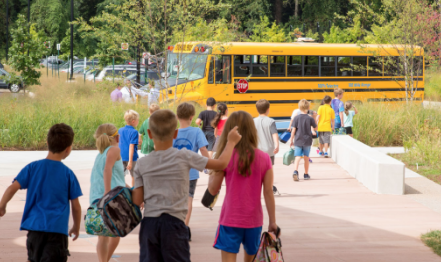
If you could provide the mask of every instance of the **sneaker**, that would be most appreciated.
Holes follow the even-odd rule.
[[[208,169],[204,169],[203,171],[205,174],[209,174],[209,170]]]
[[[309,163],[313,163],[312,159],[310,157],[309,159]]]
[[[309,180],[310,178],[309,174],[304,174],[304,180]]]
[[[324,156],[324,153],[323,152],[319,152],[319,156]]]
[[[192,241],[191,238],[191,232],[190,227],[187,226],[189,235],[188,241]]]
[[[295,181],[299,181],[299,175],[297,169],[295,172],[294,170],[293,177],[294,182]]]
[[[328,158],[328,153],[324,153],[324,157],[327,158]]]

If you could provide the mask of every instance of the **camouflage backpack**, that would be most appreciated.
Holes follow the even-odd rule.
[[[123,237],[127,235],[141,222],[142,218],[142,214],[138,206],[137,206],[132,202],[131,191],[129,188],[118,186],[113,189],[101,198],[97,204],[97,207],[103,219],[104,223],[108,230],[116,236]]]

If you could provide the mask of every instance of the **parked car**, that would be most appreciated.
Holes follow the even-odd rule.
[[[99,74],[96,74],[95,81],[102,81],[105,79],[111,80],[114,79],[120,80],[125,78],[130,75],[136,73],[136,67],[125,65],[115,65],[114,68],[114,73],[113,70],[113,66],[110,66],[103,68]],[[90,75],[86,78],[89,80],[94,80],[93,75]],[[141,69],[142,74],[144,74],[144,69]]]
[[[50,67],[54,66],[55,68],[58,64],[61,68],[61,65],[65,63],[64,61],[55,57],[50,57],[47,59],[42,59],[40,62],[40,64],[41,66]]]
[[[155,80],[159,80],[160,78],[160,76],[157,71],[149,70],[147,72],[147,80],[146,82],[145,76],[145,72],[144,70],[140,77],[140,83],[138,84],[145,85],[151,79]],[[132,81],[136,81],[137,76],[136,71],[135,73],[128,76],[127,79]]]
[[[0,79],[0,88],[3,89],[9,89],[12,93],[16,93],[20,91],[21,88],[22,90],[22,84],[11,84],[7,83],[7,81]],[[0,69],[0,76],[8,75],[10,74],[3,69]]]

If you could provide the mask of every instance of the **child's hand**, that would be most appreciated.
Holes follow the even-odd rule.
[[[313,136],[316,136],[316,132],[314,131],[312,131]]]
[[[235,126],[228,134],[227,140],[229,141],[227,142],[231,142],[235,144],[233,145],[237,145],[237,144],[241,139],[242,137],[237,130],[238,130],[238,126]]]
[[[279,147],[278,146],[274,149],[273,153],[276,154],[279,152]]]
[[[290,140],[290,146],[291,148],[294,144],[293,140],[291,138]]]
[[[270,223],[268,227],[268,232],[273,232],[271,233],[277,234],[277,229],[278,227],[276,223]],[[280,231],[278,236],[275,237],[280,237],[281,233]]]
[[[126,169],[130,171],[132,168],[132,163],[130,160],[129,163],[127,165]]]
[[[0,217],[3,217],[6,213],[6,207],[0,207]]]
[[[79,227],[77,228],[71,228],[68,234],[69,234],[70,237],[73,237],[73,241],[75,241],[79,236]]]

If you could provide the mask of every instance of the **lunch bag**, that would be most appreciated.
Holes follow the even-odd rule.
[[[283,158],[283,165],[287,165],[288,166],[294,162],[295,158],[295,153],[294,149],[290,148],[290,150],[284,153]]]
[[[132,202],[131,190],[129,188],[118,186],[111,190],[98,201],[97,207],[103,219],[105,225],[111,233],[115,235],[115,236],[124,237],[130,233],[142,220],[142,214],[139,207]]]
[[[90,235],[104,236],[109,237],[115,237],[115,235],[111,233],[105,225],[102,217],[97,207],[97,204],[98,200],[95,200],[92,204],[87,210],[85,217],[85,225],[86,233]]]
[[[215,204],[216,204],[219,194],[219,193],[214,196],[209,192],[208,187],[203,197],[201,201],[201,202],[205,207],[210,209],[212,211]]]
[[[289,140],[291,136],[291,132],[286,131],[280,135],[279,138],[280,142],[284,143],[284,144],[289,141]]]
[[[257,253],[253,260],[253,262],[282,262],[284,261],[282,252],[281,247],[282,247],[281,240],[275,235],[279,235],[278,233],[276,234],[269,232],[264,232],[261,238],[261,242]],[[280,229],[277,230],[280,232]]]

